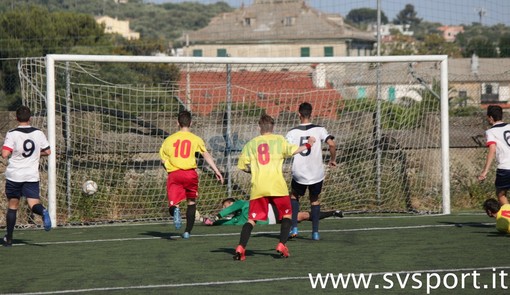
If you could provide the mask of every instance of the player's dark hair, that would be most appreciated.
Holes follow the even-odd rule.
[[[16,118],[18,122],[27,122],[29,121],[31,116],[31,112],[29,108],[25,106],[20,106],[16,111]]]
[[[221,202],[222,205],[226,203],[226,202],[230,202],[234,203],[236,200],[233,198],[230,197],[225,199]]]
[[[261,116],[258,123],[261,130],[261,133],[265,133],[272,132],[275,124],[274,119],[270,116],[266,114],[265,114]]]
[[[487,108],[487,116],[492,117],[494,121],[501,121],[503,118],[503,111],[501,107],[502,106],[494,105],[489,105]]]
[[[312,109],[313,109],[311,104],[307,102],[300,103],[298,111],[301,117],[302,116],[304,118],[310,118],[312,113]]]
[[[491,199],[487,199],[483,204],[483,208],[486,212],[488,211],[494,214],[498,212],[500,210],[501,206],[497,200],[492,198]]]
[[[180,111],[178,115],[178,122],[180,127],[190,127],[191,123],[191,113],[188,111]]]

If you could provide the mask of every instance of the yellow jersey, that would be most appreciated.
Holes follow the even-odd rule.
[[[256,137],[249,141],[243,148],[239,158],[237,167],[242,170],[251,170],[251,188],[250,199],[255,199],[267,196],[275,197],[278,196],[286,196],[289,194],[287,184],[284,178],[282,168],[284,159],[292,156],[299,146],[289,143],[282,135],[268,134],[264,134]]]
[[[198,136],[188,131],[178,131],[165,139],[159,151],[160,156],[168,173],[178,170],[186,170],[195,169],[197,165],[195,153],[198,152],[202,154],[207,151],[203,140]]]
[[[510,233],[510,204],[504,204],[497,213],[496,220],[496,228],[499,232],[506,233]]]

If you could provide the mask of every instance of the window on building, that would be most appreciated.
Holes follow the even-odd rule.
[[[251,19],[249,18],[244,18],[244,23],[243,21],[244,26],[250,26],[251,24]]]
[[[324,56],[327,57],[333,57],[334,55],[334,51],[333,47],[329,46],[325,47],[324,48]]]
[[[357,99],[362,99],[366,98],[366,88],[364,87],[358,87],[357,92],[358,92],[357,95]]]
[[[485,87],[485,94],[492,94],[493,92],[493,86],[490,84],[486,84]]]
[[[396,98],[396,90],[394,86],[390,86],[388,89],[388,99],[390,102],[394,102]]]
[[[290,17],[285,17],[283,21],[284,26],[291,26],[295,24],[295,17],[292,17],[288,16]]]
[[[301,47],[300,52],[300,56],[303,57],[310,57],[310,48],[308,47]]]
[[[225,49],[219,48],[221,49],[217,49],[217,57],[225,57],[229,56],[227,54],[227,50]]]
[[[203,55],[202,49],[195,49],[192,51],[192,55],[195,57],[202,57]]]

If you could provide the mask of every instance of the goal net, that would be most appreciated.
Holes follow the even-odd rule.
[[[199,193],[197,209],[201,215],[215,213],[221,209],[221,201],[228,197],[244,199],[249,197],[250,177],[235,167],[243,145],[258,134],[257,121],[262,113],[269,114],[276,119],[275,133],[283,135],[298,123],[297,106],[306,101],[313,105],[312,121],[325,127],[337,143],[337,167],[328,168],[329,154],[327,146],[323,144],[324,166],[327,172],[321,196],[322,209],[342,209],[346,212],[399,213],[449,213],[447,99],[447,56],[368,57],[263,59],[253,58],[193,58],[126,56],[50,55],[44,58],[27,58],[18,62],[23,101],[34,113],[32,124],[46,131],[54,153],[42,163],[42,192],[46,192],[52,218],[60,225],[125,221],[160,220],[169,218],[166,190],[166,173],[161,165],[158,151],[164,139],[178,129],[176,115],[180,110],[189,109],[193,115],[192,131],[203,138],[209,151],[226,178],[225,184],[221,185],[203,159],[198,157]],[[82,185],[88,179],[99,184],[95,195],[83,195]],[[290,159],[284,163],[284,174],[290,185]],[[302,207],[306,210],[309,202],[302,200]]]

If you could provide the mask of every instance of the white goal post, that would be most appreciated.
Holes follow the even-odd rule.
[[[200,119],[194,126],[199,135],[209,138],[208,145],[213,143],[212,154],[228,177],[226,188],[217,193],[218,184],[201,176],[204,192],[217,192],[214,196],[199,197],[199,212],[210,214],[222,207],[220,201],[227,197],[242,197],[249,185],[244,176],[235,171],[236,157],[241,144],[256,134],[256,120],[261,111],[276,117],[276,133],[283,134],[298,122],[295,116],[299,102],[310,101],[314,107],[313,119],[336,137],[339,152],[336,170],[328,169],[321,198],[323,206],[355,212],[409,212],[450,214],[448,95],[448,61],[446,55],[412,56],[388,56],[301,58],[220,58],[151,56],[73,55],[50,54],[36,67],[45,68],[45,73],[36,68],[34,60],[26,59],[19,64],[23,101],[41,115],[53,153],[48,158],[47,199],[53,226],[76,222],[94,221],[96,217],[71,217],[74,209],[69,205],[68,211],[57,209],[67,203],[89,202],[73,190],[77,183],[87,179],[87,175],[58,172],[67,165],[69,169],[75,162],[98,158],[104,159],[93,167],[96,179],[111,177],[98,174],[108,169],[123,171],[113,182],[126,188],[120,192],[99,185],[98,193],[104,193],[104,198],[114,194],[128,194],[127,187],[131,186],[144,190],[126,202],[124,206],[137,207],[123,218],[118,199],[109,220],[144,219],[148,216],[164,217],[164,205],[158,204],[159,214],[148,214],[152,209],[134,203],[150,195],[165,202],[166,197],[157,187],[164,190],[164,180],[159,171],[142,172],[158,179],[157,185],[144,180],[133,185],[138,176],[124,176],[139,168],[125,168],[126,163],[151,152],[146,150],[149,145],[153,150],[149,161],[155,161],[157,142],[162,142],[162,135],[175,132],[174,120],[160,121],[167,115],[175,118],[176,110],[164,95],[170,95],[178,105],[177,109],[187,108]],[[155,91],[152,87],[111,82],[90,64],[172,65],[179,69],[179,81],[170,81],[172,86],[151,97]],[[67,155],[79,152],[95,143],[105,148],[126,145],[124,137],[133,143],[139,141],[144,147],[117,163],[114,154],[92,147],[90,154],[63,160]],[[81,132],[79,145],[67,148],[62,147],[62,136],[76,143],[69,133]],[[88,141],[86,132],[102,126],[108,126],[99,139]],[[70,81],[78,73],[92,77],[98,84],[83,80]],[[129,97],[137,97],[136,106],[120,107]],[[148,114],[142,102],[153,105],[159,111]],[[127,121],[136,122],[141,129],[127,135],[133,128]],[[73,120],[91,124],[75,127],[70,125]],[[61,194],[70,194],[68,201],[59,200]],[[289,177],[290,165],[286,162],[285,174]],[[79,100],[87,102],[79,107],[73,104]],[[310,86],[305,86],[304,79],[310,79]],[[158,134],[145,141],[149,133]],[[100,97],[112,100],[108,102],[99,101]],[[116,145],[112,139],[117,137],[120,142]],[[68,188],[59,187],[66,181]],[[219,91],[217,80],[223,83]],[[100,118],[103,114],[114,118]],[[330,154],[324,149],[325,159]],[[88,168],[80,167],[81,174]]]

